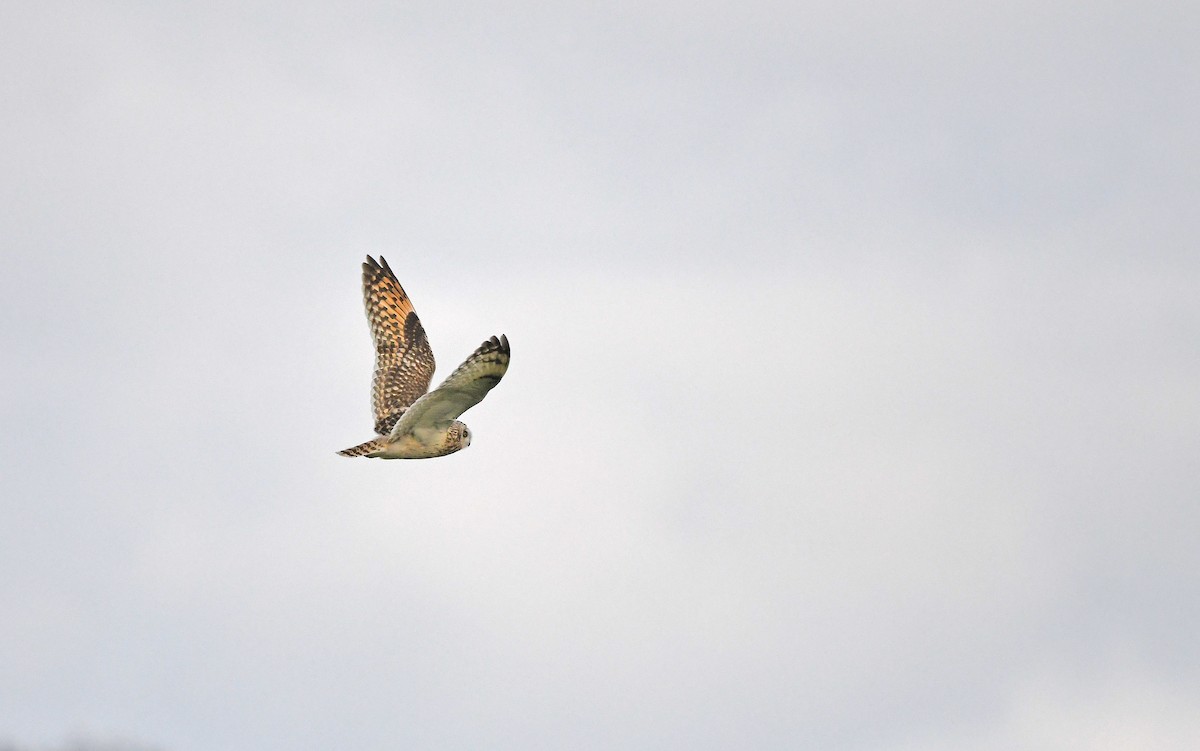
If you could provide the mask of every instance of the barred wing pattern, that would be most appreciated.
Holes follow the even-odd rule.
[[[369,256],[363,264],[362,279],[364,302],[376,356],[372,388],[372,402],[376,433],[388,436],[406,409],[427,392],[435,367],[435,360],[425,332],[410,300],[384,258],[380,256],[379,263]]]
[[[501,379],[507,370],[511,354],[508,339],[503,335],[498,338],[493,336],[478,348],[436,389],[418,399],[401,417],[391,432],[391,440],[424,427],[432,427],[457,418],[463,413],[480,402]]]

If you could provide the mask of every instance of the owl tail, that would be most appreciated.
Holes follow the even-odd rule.
[[[349,457],[370,456],[375,454],[383,449],[387,443],[386,437],[381,436],[374,439],[350,448],[337,452],[340,455]]]

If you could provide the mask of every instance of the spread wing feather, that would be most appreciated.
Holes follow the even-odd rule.
[[[424,330],[410,300],[383,257],[377,262],[369,255],[363,265],[363,291],[365,307],[375,351],[375,367],[372,385],[372,402],[376,433],[387,436],[404,412],[427,391],[435,368],[435,360]]]
[[[505,335],[498,338],[494,336],[478,347],[439,387],[423,396],[408,408],[393,428],[390,438],[393,440],[399,436],[423,427],[433,427],[455,419],[482,400],[501,379],[507,370],[510,358],[510,345]]]

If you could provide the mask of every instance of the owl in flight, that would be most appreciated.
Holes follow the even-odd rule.
[[[337,453],[348,457],[362,456],[389,459],[413,459],[437,457],[456,452],[470,445],[470,430],[456,418],[480,402],[505,374],[510,360],[509,342],[505,336],[492,337],[479,347],[434,391],[428,389],[435,367],[434,357],[423,328],[409,298],[382,255],[378,262],[369,256],[363,267],[363,296],[375,351],[375,367],[372,385],[372,401],[377,437]]]

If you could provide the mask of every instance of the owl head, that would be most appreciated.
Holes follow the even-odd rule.
[[[453,451],[457,451],[465,448],[470,445],[470,431],[466,425],[460,421],[456,420],[452,422],[447,430],[446,441],[446,446]]]

